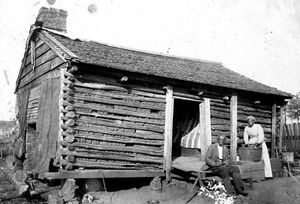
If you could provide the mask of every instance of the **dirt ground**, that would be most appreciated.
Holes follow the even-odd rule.
[[[187,182],[174,179],[168,184],[163,183],[163,188],[161,191],[153,190],[147,185],[135,188],[135,187],[125,190],[93,192],[88,193],[93,200],[88,201],[86,200],[85,204],[91,203],[98,204],[147,204],[152,200],[160,204],[182,204],[192,186],[192,182]],[[245,184],[246,191],[249,195],[246,197],[239,197],[233,201],[234,203],[249,204],[300,204],[300,176],[291,177],[277,178],[270,180],[259,182],[253,182],[253,189],[251,189],[249,184]],[[47,203],[47,194],[43,194],[42,196],[34,199],[28,199],[22,198],[0,201],[0,203],[6,204],[19,203]],[[195,190],[195,196],[187,203],[192,204],[210,204],[217,203],[212,199],[201,195],[197,195]],[[4,162],[0,160],[0,189],[3,189],[10,184],[3,178]],[[13,190],[3,191],[0,192],[0,197],[3,197],[4,195],[13,194]]]

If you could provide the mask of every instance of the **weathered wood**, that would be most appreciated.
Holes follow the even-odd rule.
[[[163,141],[145,140],[140,139],[126,138],[118,138],[105,136],[103,137],[96,135],[90,135],[88,134],[84,135],[76,134],[76,138],[83,138],[97,140],[101,141],[114,142],[122,143],[127,144],[142,144],[146,145],[161,146],[164,144]]]
[[[70,143],[74,142],[75,138],[74,135],[69,135],[65,137],[64,140],[65,141],[69,143]]]
[[[70,79],[74,79],[75,78],[74,75],[66,71],[64,72],[64,76],[70,80]]]
[[[150,150],[150,151],[147,149],[142,149],[130,147],[112,146],[105,146],[90,144],[85,143],[85,144],[80,143],[76,142],[72,144],[75,147],[79,147],[92,149],[99,150],[106,150],[110,151],[113,149],[114,151],[118,151],[131,152],[136,153],[147,154],[157,156],[161,156],[163,153],[163,151],[158,151]]]
[[[13,169],[5,169],[4,174],[9,181],[13,184],[15,188],[18,192],[19,195],[22,195],[26,193],[29,188],[29,187],[24,181],[25,178],[23,174],[22,170],[19,170],[15,172]]]
[[[139,101],[143,102],[144,101],[160,103],[165,104],[165,100],[163,99],[147,97],[143,97],[137,96],[132,93],[125,93],[129,95],[113,94],[109,92],[101,92],[92,90],[88,88],[78,88],[77,86],[76,91],[77,94],[82,93],[89,94],[94,96],[107,97],[114,99],[125,99]]]
[[[160,133],[163,133],[164,131],[162,128],[153,126],[145,125],[147,124],[141,125],[130,124],[122,123],[120,122],[119,124],[112,121],[113,122],[104,122],[100,120],[97,120],[89,117],[83,117],[85,118],[80,118],[76,120],[79,122],[95,124],[103,126],[114,127],[123,128],[136,129],[143,130],[147,130]]]
[[[70,85],[71,83],[73,87],[74,83],[70,80],[65,78],[63,78],[63,83],[70,88],[71,88]]]
[[[73,163],[75,162],[75,158],[74,154],[70,155],[67,155],[66,158],[67,161]]]
[[[165,132],[164,159],[165,159],[164,164],[164,169],[166,172],[166,180],[169,182],[171,179],[171,174],[170,176],[172,161],[172,144],[173,130],[174,104],[173,91],[173,87],[171,86],[167,86],[166,93],[166,103],[165,122]]]
[[[26,84],[27,85],[20,86],[20,83],[19,83],[17,92],[20,93],[26,91],[24,90],[32,89],[30,88],[39,85],[44,81],[51,80],[49,79],[58,78],[56,77],[60,75],[59,74],[60,70],[57,69],[59,69],[63,66],[65,65],[63,64],[62,64],[56,68],[56,69],[46,73],[37,78],[33,79],[31,82]]]
[[[283,127],[285,122],[284,117],[284,109],[282,105],[280,108],[280,120],[279,135],[279,139],[278,143],[279,149],[279,153],[282,153],[283,141]]]
[[[128,102],[120,100],[116,100],[110,99],[100,98],[88,96],[84,96],[76,94],[75,95],[74,99],[78,100],[82,100],[87,101],[100,103],[104,104],[119,105],[132,107],[136,107],[141,108],[155,110],[164,110],[164,107],[154,106],[149,105],[145,104]]]
[[[201,153],[201,160],[204,160],[206,151],[212,142],[211,120],[210,111],[210,99],[206,98],[204,98],[204,102],[199,104],[199,113],[200,133],[201,147],[200,145]]]
[[[160,94],[150,93],[153,92],[158,92],[153,89],[149,89],[141,88],[140,87],[135,89],[134,88],[128,89],[123,87],[115,86],[100,84],[81,83],[76,82],[74,85],[76,86],[88,88],[104,90],[108,90],[121,91],[127,93],[132,93],[138,95],[145,96],[153,98],[165,98],[164,93],[163,91],[159,91]]]
[[[72,74],[78,71],[78,67],[76,66],[72,66],[69,70],[68,68],[68,72]]]
[[[70,127],[74,126],[76,123],[74,119],[69,119],[65,122],[65,126],[66,125]]]
[[[160,139],[164,139],[164,136],[160,134],[142,134],[126,132],[105,130],[101,129],[90,128],[82,127],[76,127],[73,129],[77,130],[91,132],[103,133],[104,134],[117,135],[130,137],[139,138],[150,139],[154,139],[158,140]]]
[[[276,135],[276,117],[277,119],[276,114],[276,103],[274,103],[272,107],[272,133],[271,148],[271,157],[273,157],[274,159],[275,155],[275,149],[276,147],[275,148],[276,143],[275,145]]]
[[[74,158],[75,161],[75,157],[82,157],[99,159],[108,160],[116,160],[134,162],[138,162],[153,163],[162,164],[163,162],[163,158],[153,157],[147,156],[149,157],[143,157],[139,156],[129,157],[125,155],[120,156],[110,155],[95,154],[91,153],[76,152],[72,152],[72,155]],[[68,159],[67,160],[70,162]],[[70,156],[69,154],[68,156]]]
[[[230,154],[232,161],[236,161],[237,153],[237,94],[235,93],[233,93],[230,100]]]
[[[47,72],[58,67],[62,64],[65,63],[59,58],[57,57],[52,60],[45,63],[37,67],[36,66],[35,72],[30,72],[22,78],[21,77],[19,87],[22,87],[27,84],[43,75]]]
[[[59,100],[60,84],[60,80],[61,79],[57,78],[44,82],[41,87],[41,91],[39,111],[36,128],[37,136],[37,143],[43,151],[36,151],[35,157],[33,158],[31,163],[32,171],[36,172],[47,171],[49,168],[50,160],[55,157],[56,153],[57,143],[56,145],[57,139],[57,134],[59,131]]]
[[[146,118],[148,119],[143,118],[131,117],[122,116],[108,115],[100,114],[93,112],[89,112],[77,111],[76,109],[76,113],[80,115],[80,118],[84,118],[86,116],[91,116],[97,118],[101,118],[112,119],[122,121],[139,122],[151,124],[160,125],[164,125],[164,120],[160,119],[152,119]]]
[[[76,103],[75,102],[74,107],[79,108],[81,108],[93,110],[104,111],[110,113],[121,115],[130,116],[142,117],[146,118],[163,119],[165,117],[157,114],[150,114],[134,112],[134,111],[123,110],[108,108],[99,107],[86,104],[82,104]]]
[[[104,168],[121,169],[139,169],[146,168],[144,167],[150,168],[149,163],[148,165],[146,164],[126,163],[116,163],[102,162],[98,162],[86,161],[78,160],[73,166],[81,167],[96,168]]]
[[[45,178],[49,180],[59,179],[76,178],[74,179],[87,178],[117,178],[115,177],[122,178],[130,178],[141,177],[139,178],[148,177],[165,176],[165,173],[161,170],[150,169],[140,170],[115,170],[111,169],[107,170],[104,169],[100,170],[90,170],[87,169],[83,170],[79,170],[71,171],[61,170],[57,173],[47,172],[38,176],[40,176],[40,178]]]

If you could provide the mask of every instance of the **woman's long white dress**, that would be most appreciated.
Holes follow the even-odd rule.
[[[272,170],[269,155],[268,150],[266,144],[264,140],[264,134],[262,126],[258,124],[254,124],[252,127],[246,126],[244,132],[244,140],[245,144],[249,144],[262,143],[262,160],[264,161],[264,165],[265,177],[272,177]]]

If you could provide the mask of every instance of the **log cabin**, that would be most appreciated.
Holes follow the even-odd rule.
[[[26,44],[24,55],[16,84],[17,106],[17,116],[20,126],[20,139],[22,144],[18,148],[23,161],[24,172],[32,172],[41,177],[51,179],[82,178],[96,178],[149,177],[164,176],[170,181],[173,159],[179,157],[189,155],[195,155],[203,159],[206,149],[221,133],[229,138],[228,144],[233,161],[237,156],[237,147],[243,143],[243,130],[246,124],[246,116],[251,115],[256,117],[258,123],[263,126],[268,147],[272,156],[280,141],[279,134],[282,128],[282,107],[292,95],[253,80],[224,67],[221,63],[144,51],[75,38],[68,36],[66,26],[67,11],[42,7],[35,22],[31,27]]]

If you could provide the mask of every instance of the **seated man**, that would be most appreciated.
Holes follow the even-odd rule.
[[[245,196],[249,195],[247,193],[243,191],[244,188],[239,169],[237,166],[231,165],[229,163],[229,152],[228,148],[224,145],[226,137],[224,136],[218,136],[217,143],[210,145],[206,153],[205,159],[206,163],[207,164],[203,165],[202,170],[209,170],[221,176],[223,182],[226,190],[228,194],[234,194],[234,189],[232,185],[231,184],[230,176],[232,176],[234,182],[235,190],[236,193]]]

